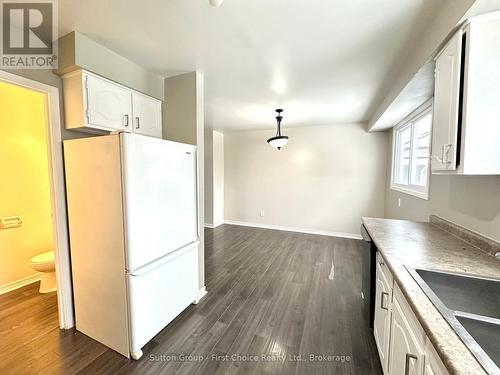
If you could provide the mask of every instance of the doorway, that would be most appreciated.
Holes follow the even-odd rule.
[[[0,292],[8,292],[22,287],[34,291],[26,286],[41,279],[47,296],[57,287],[57,307],[59,328],[68,329],[74,326],[74,322],[67,224],[65,191],[59,106],[59,89],[0,70],[0,135],[1,159],[0,179],[3,185],[0,200],[0,243],[5,261],[0,262],[1,266],[9,269],[1,269]],[[56,277],[51,284],[50,278],[54,275],[50,270],[54,270]]]

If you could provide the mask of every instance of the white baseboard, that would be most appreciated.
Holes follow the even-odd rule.
[[[214,229],[224,224],[224,222],[220,222],[220,223],[213,224],[209,223],[205,223],[204,226],[204,227]]]
[[[198,304],[203,297],[207,294],[206,288],[205,286],[199,290],[197,298],[194,300],[193,304]]]
[[[36,273],[32,275],[18,280],[16,280],[11,282],[0,286],[0,295],[4,294],[32,283],[34,283],[40,280],[41,278],[42,273]]]
[[[320,230],[308,228],[290,227],[263,224],[243,222],[230,220],[226,220],[224,223],[226,224],[244,226],[260,228],[277,230],[295,232],[301,233],[322,235],[336,237],[352,239],[362,239],[360,234],[349,233],[330,231]]]

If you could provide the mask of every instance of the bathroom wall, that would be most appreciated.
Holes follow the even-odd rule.
[[[0,230],[0,287],[30,276],[37,273],[30,267],[30,259],[37,254],[53,249],[49,181],[45,124],[45,111],[44,98],[42,94],[16,86],[0,82],[0,102],[2,106],[0,113],[0,217],[22,216],[23,222],[22,227]]]

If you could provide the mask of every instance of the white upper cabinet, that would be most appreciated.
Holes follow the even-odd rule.
[[[470,19],[448,42],[436,58],[433,133],[431,167],[433,173],[440,173],[474,175],[500,175],[500,104],[500,45],[500,17],[497,13]]]
[[[121,130],[161,138],[162,134],[162,124],[161,101],[143,94],[84,70],[80,70],[63,75],[63,88],[65,111],[66,128],[93,133]]]
[[[162,136],[162,126],[161,101],[135,92],[132,95],[132,104],[134,117],[133,118],[133,132],[141,134],[161,138]]]
[[[432,171],[445,170],[456,170],[456,164],[457,134],[458,124],[460,85],[461,57],[462,45],[462,31],[460,30],[451,39],[445,48],[438,56],[436,60],[435,75],[434,112],[434,126],[432,140]]]
[[[130,91],[120,86],[114,84],[106,80],[90,75],[85,74],[83,78],[84,79],[86,106],[86,116],[87,124],[99,129],[106,130],[110,129],[115,130],[125,129],[129,127],[130,118],[132,115],[132,104]]]

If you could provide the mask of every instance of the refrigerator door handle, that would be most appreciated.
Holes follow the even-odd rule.
[[[197,247],[200,241],[195,241],[174,251],[169,253],[164,256],[153,261],[134,270],[128,271],[126,272],[132,276],[140,276],[145,274],[159,267],[177,257],[192,249],[196,246]]]

